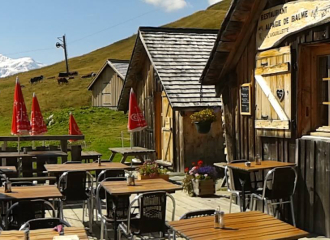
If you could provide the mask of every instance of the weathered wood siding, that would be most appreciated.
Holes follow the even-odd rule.
[[[116,108],[117,106],[120,95],[123,85],[123,81],[114,70],[107,66],[98,77],[97,81],[94,83],[92,91],[92,106],[97,107],[103,107]]]
[[[195,125],[191,123],[190,117],[194,112],[185,112],[182,117],[183,126],[184,156],[184,166],[191,166],[192,161],[196,163],[199,160],[203,160],[206,165],[212,165],[216,162],[221,162],[225,161],[224,150],[224,140],[222,128],[221,112],[220,108],[216,108],[216,114],[217,118],[216,122],[213,122],[211,128],[210,132],[206,134],[201,134],[197,132]]]

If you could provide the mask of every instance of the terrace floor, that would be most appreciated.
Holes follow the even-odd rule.
[[[175,220],[178,220],[181,216],[187,212],[196,210],[197,209],[214,209],[220,206],[222,211],[229,214],[229,196],[227,192],[222,191],[218,191],[214,197],[208,197],[204,198],[196,197],[190,197],[182,191],[178,191],[172,196],[174,196],[176,203]],[[79,227],[88,226],[87,222],[82,223],[82,208],[68,208],[64,210],[65,220],[69,222],[72,226]],[[89,239],[100,239],[100,224],[94,222],[93,226],[93,230],[91,234],[89,234]],[[172,210],[172,206],[171,201],[168,201],[167,209],[168,208],[166,219],[169,220],[171,219]],[[238,205],[232,204],[232,212],[238,212],[239,210]],[[317,239],[330,240],[329,238],[319,237],[310,237],[309,239]],[[85,221],[87,221],[89,217],[85,216]],[[111,231],[108,235],[112,236]],[[113,239],[113,237],[110,238]]]

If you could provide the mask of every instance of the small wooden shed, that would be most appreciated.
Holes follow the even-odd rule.
[[[88,87],[88,90],[92,91],[92,107],[106,107],[114,109],[117,109],[118,102],[127,70],[129,62],[128,60],[124,60],[108,59]]]
[[[229,160],[240,159],[254,160],[258,153],[264,160],[273,160],[296,163],[299,175],[297,189],[295,196],[295,210],[298,227],[313,233],[330,236],[330,84],[330,4],[328,0],[301,0],[297,1],[279,0],[233,0],[232,4],[220,30],[209,60],[201,78],[202,84],[206,86],[216,86],[218,96],[222,95],[225,120],[226,143]]]
[[[158,159],[169,165],[172,165],[175,170],[182,171],[193,162],[203,159],[205,163],[211,164],[215,162],[224,161],[223,145],[224,141],[221,123],[221,102],[219,98],[215,98],[215,86],[203,86],[198,82],[204,68],[215,40],[217,31],[213,30],[193,29],[183,29],[161,28],[141,27],[139,31],[118,106],[119,110],[128,111],[128,105],[130,88],[133,88],[137,96],[138,102],[145,115],[148,124],[148,128],[134,136],[135,145],[156,150]],[[207,108],[213,108],[217,114],[217,122],[212,125],[211,131],[207,134],[199,134],[190,120],[190,115],[195,112]]]

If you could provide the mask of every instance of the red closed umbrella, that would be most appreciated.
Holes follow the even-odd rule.
[[[31,116],[31,128],[30,135],[39,135],[43,134],[47,132],[47,127],[43,119],[38,101],[36,96],[34,92],[33,95],[32,103]]]
[[[128,125],[128,130],[129,132],[133,132],[140,131],[147,127],[147,124],[145,120],[144,116],[137,103],[137,100],[134,92],[131,88],[129,103]]]
[[[69,125],[69,135],[82,135],[82,133],[79,128],[72,114],[70,112]],[[71,142],[77,141],[75,140],[68,140]]]
[[[144,116],[137,103],[136,95],[135,94],[132,88],[131,89],[130,94],[129,105],[128,124],[128,132],[130,132],[131,144],[131,149],[133,146],[133,139],[132,133],[135,132],[140,131],[146,128],[147,126]]]
[[[19,81],[17,76],[16,81],[14,96],[14,100],[13,109],[12,121],[11,134],[14,135],[18,135],[18,151],[20,151],[19,140],[19,136],[22,135],[28,134],[31,128],[29,119],[28,118],[26,107],[23,96],[21,88]]]

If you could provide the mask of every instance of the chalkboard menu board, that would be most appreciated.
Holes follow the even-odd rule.
[[[252,84],[249,83],[241,85],[240,92],[240,103],[241,115],[251,115],[251,85]]]

